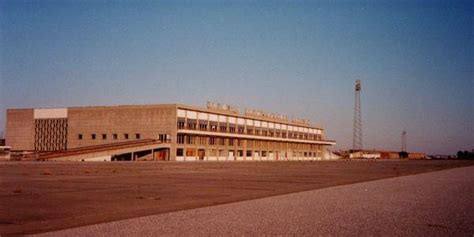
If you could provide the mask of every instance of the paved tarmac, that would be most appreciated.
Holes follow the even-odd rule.
[[[157,236],[251,236],[272,235],[315,236],[313,235],[376,236],[474,236],[474,166],[434,172],[347,185],[228,204],[143,217],[40,234],[44,236]]]

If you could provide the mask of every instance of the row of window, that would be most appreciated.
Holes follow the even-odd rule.
[[[226,138],[216,137],[195,136],[179,134],[177,137],[177,143],[180,144],[189,144],[210,145],[225,145],[234,146],[234,144],[238,146],[242,146],[242,139],[228,138],[227,139],[227,145],[226,142]]]
[[[114,140],[115,140],[119,139],[119,135],[115,133],[113,133],[111,138]],[[98,138],[97,134],[90,134],[91,141],[92,140],[96,140]],[[124,133],[122,137],[123,139],[128,140],[130,136],[129,135],[128,133]],[[107,140],[108,136],[107,135],[109,134],[101,134],[102,141],[103,140]],[[79,140],[83,140],[84,139],[84,135],[82,134],[78,134],[78,138]],[[140,133],[136,133],[135,135],[135,139],[139,139],[141,138]]]
[[[190,148],[186,149],[181,148],[177,148],[176,152],[176,156],[180,157],[185,155],[183,154],[186,153],[186,156],[191,157],[198,155],[199,156],[222,156],[220,157],[228,156],[232,156],[243,157],[245,152],[245,156],[248,157],[258,156],[265,157],[269,156],[271,154],[275,156],[276,153],[269,151],[261,150],[263,151],[255,150],[256,151],[250,150],[242,150],[230,151],[211,149],[207,151],[202,150],[198,150]],[[305,157],[313,157],[318,156],[317,152],[294,152],[295,155]],[[280,155],[284,156],[288,154],[282,152]]]
[[[321,130],[313,128],[304,127],[298,126],[282,123],[267,121],[256,119],[241,118],[232,116],[202,112],[186,110],[182,109],[178,109],[177,114],[179,120],[186,120],[199,121],[205,123],[228,123],[234,125],[251,126],[274,129],[279,129],[291,131],[308,132],[312,134],[315,133],[320,134]]]
[[[209,130],[207,124],[199,124],[198,129],[202,131],[220,132],[237,133],[239,134],[256,135],[272,137],[277,137],[293,139],[314,140],[322,140],[322,136],[319,134],[312,134],[292,132],[288,132],[281,130],[262,130],[250,128],[245,129],[243,126],[233,127],[221,126],[213,125],[209,125]],[[182,129],[197,130],[196,123],[187,123],[187,124],[183,121],[178,121],[177,128]]]
[[[258,147],[274,146],[278,147],[282,145],[291,149],[303,149],[313,150],[320,149],[322,145],[316,144],[303,144],[299,143],[291,142],[290,143],[277,141],[278,142],[269,141],[265,141],[249,139],[242,139],[232,138],[216,137],[208,136],[190,135],[178,134],[177,139],[177,144],[200,145],[211,145],[228,146],[232,147],[235,146],[239,147],[243,146],[245,140],[251,143],[247,143],[247,148]]]

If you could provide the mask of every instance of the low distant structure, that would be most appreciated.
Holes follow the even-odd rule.
[[[452,159],[457,159],[458,157],[451,155],[430,155],[426,158],[428,159],[432,159],[436,160],[437,159],[441,160]]]
[[[0,160],[10,160],[11,154],[10,156],[11,147],[9,146],[0,146]]]
[[[426,159],[426,154],[424,153],[414,152],[410,153],[406,152],[391,151],[379,150],[350,150],[346,152],[341,153],[342,157],[352,159],[406,159],[417,160]]]

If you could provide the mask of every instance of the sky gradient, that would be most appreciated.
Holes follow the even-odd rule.
[[[467,1],[160,1],[0,1],[0,130],[5,131],[5,109],[23,107],[54,107],[127,104],[180,103],[202,106],[209,100],[257,109],[309,119],[315,124],[324,128],[328,139],[336,140],[338,145],[332,149],[351,149],[354,97],[354,80],[362,80],[362,113],[364,148],[401,150],[401,130],[407,130],[408,150],[437,154],[453,154],[459,150],[474,150],[474,90],[473,1]]]

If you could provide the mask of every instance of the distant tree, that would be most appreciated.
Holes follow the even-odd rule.
[[[457,153],[457,157],[458,159],[469,160],[474,160],[474,151],[472,152],[466,151],[467,150],[463,151],[458,151]]]
[[[407,152],[403,151],[402,151],[400,152],[399,153],[400,160],[401,159],[409,158],[408,157],[409,154]]]

